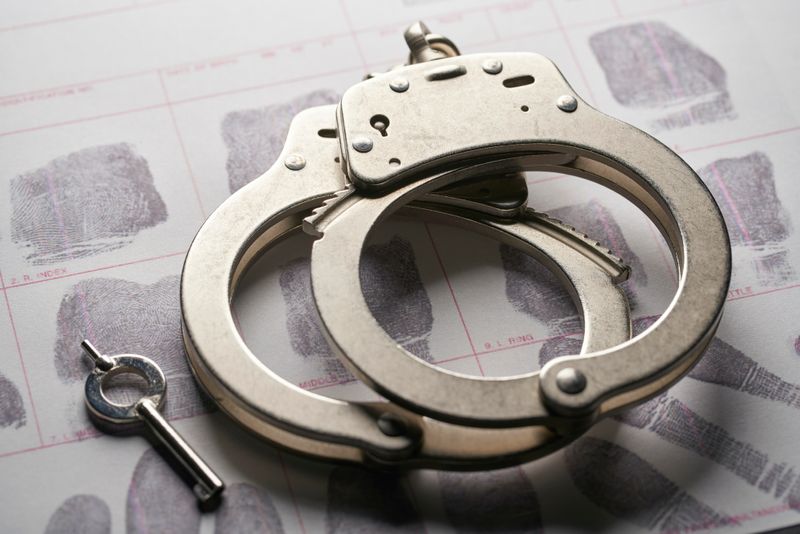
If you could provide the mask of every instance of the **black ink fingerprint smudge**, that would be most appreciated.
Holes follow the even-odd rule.
[[[417,356],[428,361],[432,359],[429,350],[427,338],[432,330],[433,320],[432,307],[418,269],[414,252],[411,243],[395,235],[388,243],[368,246],[364,252],[360,274],[361,287],[370,310],[378,322],[393,339]]]
[[[507,245],[500,245],[500,254],[506,277],[506,295],[514,308],[547,324],[552,334],[573,334],[581,331],[582,327],[578,311],[566,290],[554,275],[538,261],[524,253]],[[631,267],[631,279],[622,285],[632,310],[636,305],[635,286],[647,285],[647,276],[639,259],[630,249],[619,226],[609,211],[593,199],[583,204],[568,206],[551,211],[550,215],[564,221],[608,247]]]
[[[130,243],[139,231],[155,226],[167,220],[166,206],[154,186],[153,178],[146,160],[135,152],[132,146],[122,143],[87,148],[53,160],[43,167],[16,177],[10,182],[12,211],[11,228],[13,242],[27,249],[27,261],[37,264],[54,263],[98,254],[120,248]]]
[[[733,246],[748,246],[759,254],[754,261],[754,267],[761,282],[768,285],[779,285],[794,277],[794,271],[788,259],[788,250],[779,244],[791,235],[791,220],[776,192],[773,165],[765,153],[755,152],[742,157],[720,159],[697,171],[703,178],[721,208]]]
[[[796,470],[785,463],[770,463],[768,455],[750,444],[736,439],[723,428],[706,420],[681,401],[666,393],[628,410],[615,417],[619,421],[638,428],[650,430],[665,440],[693,452],[718,464],[750,484],[778,498],[785,497],[790,504],[800,498],[800,480],[796,475]],[[741,391],[744,377],[752,375],[751,365],[742,365],[741,358],[727,356],[730,352],[726,350],[712,356],[707,363],[704,356],[690,374],[693,378],[718,383]],[[546,342],[540,350],[540,366],[558,356],[579,354],[581,341],[573,338],[557,338]],[[652,316],[634,320],[634,334],[637,335],[653,324],[658,317]],[[728,344],[715,339],[710,346],[720,348]],[[775,394],[762,387],[758,389],[761,396]],[[786,493],[791,485],[792,490]]]
[[[754,448],[751,444],[734,439],[725,429],[706,420],[678,399],[667,394],[663,394],[622,414],[618,419],[630,425],[651,430],[667,441],[703,456],[724,467],[751,485],[755,485],[766,468],[769,461],[767,454]]]
[[[612,94],[620,104],[630,107],[663,109],[666,114],[656,121],[655,126],[661,129],[669,129],[736,118],[727,88],[726,73],[718,62],[668,26],[658,21],[651,21],[618,26],[593,35],[589,40],[590,46],[604,72]]]
[[[768,455],[751,444],[736,439],[723,428],[705,419],[678,399],[665,393],[642,404],[629,409],[617,416],[617,420],[635,427],[650,430],[665,440],[693,452],[718,464],[753,486],[778,498],[784,497],[795,508],[800,501],[800,480],[797,476],[797,470],[784,463],[770,463]],[[706,354],[689,374],[692,378],[721,385],[767,398],[797,405],[800,391],[795,385],[784,382],[774,387],[778,378],[732,347],[715,338]],[[540,366],[558,356],[577,354],[580,348],[581,341],[573,338],[556,338],[545,343],[540,352]],[[633,324],[634,335],[638,335],[654,323],[659,316],[637,318]],[[765,388],[763,375],[771,376]]]
[[[54,362],[59,378],[66,383],[83,382],[91,367],[79,344],[84,338],[89,339],[101,350],[107,353],[135,353],[151,358],[159,365],[167,378],[168,386],[166,413],[168,417],[185,417],[207,412],[211,409],[211,402],[198,389],[187,363],[181,336],[179,289],[179,276],[170,276],[148,285],[119,279],[97,278],[82,281],[72,287],[62,299],[57,317],[58,336],[54,351]]]
[[[793,508],[797,507],[800,494],[800,480],[797,469],[784,462],[770,463],[767,453],[756,449],[753,445],[736,439],[723,428],[706,420],[679,400],[667,394],[663,394],[618,416],[618,420],[627,424],[652,431],[667,441],[691,451],[714,462],[728,470],[749,484],[778,498],[784,497]]]
[[[362,257],[361,283],[368,306],[378,322],[390,336],[407,350],[421,358],[430,361],[431,357],[427,340],[433,325],[432,307],[418,270],[412,244],[395,235],[388,243],[367,246]],[[294,351],[301,356],[315,359],[323,363],[325,371],[333,375],[340,381],[351,380],[352,376],[332,352],[324,338],[311,290],[309,260],[305,258],[298,258],[282,266],[279,282],[287,308],[287,328]]]
[[[93,495],[85,495],[81,494],[70,497],[64,501],[52,515],[45,530],[45,534],[81,533],[86,534],[108,534],[111,530],[111,515],[108,505],[101,499]]]
[[[128,534],[144,534],[156,532],[169,532],[196,533],[199,529],[201,517],[195,496],[189,487],[161,457],[154,449],[148,449],[143,453],[134,470],[128,492],[126,507],[126,530]]]
[[[284,531],[280,517],[267,491],[245,483],[234,483],[227,488],[221,505],[215,514],[215,534],[247,534],[264,532],[278,534]]]
[[[717,337],[713,339],[708,348],[687,376],[703,382],[722,386],[768,400],[778,402],[793,408],[800,408],[800,386],[786,381],[735,347]],[[634,322],[634,333],[638,334],[656,321],[657,316],[638,318]]]
[[[26,424],[26,414],[22,398],[17,387],[0,372],[0,428],[9,427],[20,428]]]
[[[507,469],[482,473],[461,473],[439,472],[439,478],[444,508],[450,523],[459,532],[490,532],[529,533],[542,531],[541,513],[537,496],[532,485],[520,468]]]
[[[644,528],[676,532],[688,529],[708,528],[730,524],[731,520],[686,493],[649,463],[627,449],[597,438],[585,437],[565,449],[565,456],[569,472],[577,488],[590,500],[614,516],[624,519]]]
[[[517,249],[504,244],[500,244],[500,255],[506,279],[506,296],[515,309],[539,320],[547,324],[550,331],[556,334],[565,334],[581,332],[581,323],[574,303],[557,278],[537,260]]]
[[[298,112],[311,107],[336,103],[340,100],[337,93],[327,90],[319,90],[299,96],[291,101],[259,108],[230,112],[224,118],[221,126],[222,138],[229,152],[226,166],[230,192],[233,193],[268,170],[282,150],[291,121]]]
[[[769,400],[781,403],[794,408],[800,408],[800,388],[797,384],[789,383],[731,345],[715,337],[704,355],[692,370],[689,376],[698,380],[723,386]]]
[[[723,428],[706,420],[678,399],[665,393],[617,416],[617,420],[636,427],[649,429],[667,441],[692,451],[724,467],[753,486],[778,498],[784,497],[792,507],[797,507],[800,496],[800,480],[797,469],[784,463],[770,463],[768,455],[749,444],[736,439]],[[714,339],[707,352],[688,375],[695,379],[716,384],[761,397],[800,407],[800,388],[782,380],[730,345],[718,339]],[[640,318],[634,321],[634,334],[639,334],[654,323],[658,316]]]
[[[328,498],[325,521],[325,530],[328,534],[343,533],[402,532],[423,532],[423,525],[418,513],[403,486],[403,479],[395,475],[351,467],[337,467],[332,470],[328,484]]]
[[[546,341],[542,346],[539,353],[539,363],[541,368],[554,358],[562,356],[576,355],[580,354],[580,350],[582,345],[582,340],[569,337],[559,337]]]

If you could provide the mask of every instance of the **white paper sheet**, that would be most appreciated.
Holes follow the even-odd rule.
[[[0,259],[5,310],[0,315],[0,527],[3,532],[220,532],[527,531],[760,530],[795,524],[800,506],[800,363],[798,199],[800,54],[794,25],[799,12],[793,1],[651,0],[526,0],[510,2],[443,1],[221,2],[164,0],[145,2],[7,2],[0,10]],[[552,57],[579,93],[598,108],[653,133],[696,168],[722,207],[733,242],[734,271],[728,306],[717,338],[697,368],[663,396],[615,420],[603,422],[577,443],[540,461],[497,472],[461,474],[418,471],[399,478],[304,460],[257,440],[212,408],[196,389],[182,351],[177,293],[182,257],[202,220],[231,193],[268,168],[280,149],[291,116],[305,107],[330,103],[366,73],[401,63],[406,54],[401,31],[417,18],[458,43],[462,52],[533,51]],[[528,259],[485,238],[437,224],[396,217],[377,230],[369,249],[370,268],[392,273],[389,283],[364,285],[377,316],[389,333],[420,357],[459,372],[496,377],[536,370],[541,362],[579,346],[580,324],[565,292]],[[170,392],[166,414],[229,484],[224,505],[216,513],[200,515],[190,491],[141,437],[104,436],[91,425],[83,409],[82,383],[89,368],[78,344],[86,336],[107,352],[136,352],[156,358],[168,376]],[[330,354],[316,330],[307,279],[310,241],[300,238],[278,245],[248,276],[235,303],[243,334],[261,359],[287,379],[311,391],[348,399],[375,399],[375,394],[355,381]],[[639,328],[664,310],[676,286],[668,249],[652,225],[635,208],[599,187],[559,175],[529,175],[530,205],[573,223],[624,256],[635,273],[626,286]]]

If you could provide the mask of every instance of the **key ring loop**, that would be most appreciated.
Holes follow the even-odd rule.
[[[149,399],[155,407],[159,407],[165,398],[166,390],[166,379],[160,368],[150,359],[142,356],[130,354],[109,357],[114,366],[107,370],[97,369],[88,375],[85,385],[85,398],[87,407],[92,415],[104,421],[118,424],[135,422],[139,421],[135,406],[144,399]],[[124,405],[117,404],[108,399],[103,392],[103,386],[105,382],[115,376],[124,373],[130,373],[138,375],[145,380],[147,387],[142,397],[136,402]]]

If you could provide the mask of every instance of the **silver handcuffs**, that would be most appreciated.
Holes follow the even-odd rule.
[[[719,324],[731,274],[731,247],[720,211],[704,183],[680,157],[646,133],[594,110],[577,96],[552,62],[535,53],[459,54],[454,44],[417,23],[405,33],[411,52],[409,64],[370,77],[347,90],[338,106],[322,106],[301,112],[293,119],[281,157],[267,172],[229,198],[204,223],[187,254],[182,274],[181,299],[184,341],[191,366],[200,383],[224,412],[257,434],[288,449],[320,458],[386,466],[455,469],[488,469],[535,459],[568,444],[599,420],[660,393],[687,373],[706,349]],[[392,340],[370,313],[359,280],[361,253],[374,225],[399,210],[468,228],[532,254],[563,281],[581,311],[585,332],[581,354],[553,359],[538,372],[506,378],[473,377],[445,370],[416,358]],[[310,266],[313,294],[325,334],[336,355],[364,382],[387,400],[380,402],[345,402],[300,389],[271,371],[249,351],[234,323],[229,303],[244,272],[269,247],[299,231],[315,236]],[[523,172],[544,170],[578,176],[604,185],[632,201],[654,221],[671,248],[679,276],[678,289],[665,314],[645,332],[633,339],[627,299],[616,284],[628,277],[629,269],[613,254],[565,224],[527,208]]]

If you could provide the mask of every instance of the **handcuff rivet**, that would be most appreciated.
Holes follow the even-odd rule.
[[[587,382],[585,375],[580,371],[571,367],[567,367],[560,370],[556,375],[556,383],[558,387],[562,392],[570,394],[576,394],[581,392],[585,389]]]
[[[387,436],[394,437],[404,435],[407,433],[407,426],[404,420],[392,413],[383,413],[377,420],[377,424],[380,430]]]
[[[352,147],[358,152],[365,153],[371,151],[373,147],[373,143],[371,139],[364,136],[354,138],[352,143]]]
[[[503,65],[501,61],[497,59],[487,59],[482,63],[482,67],[485,73],[494,75],[499,73],[503,70]]]
[[[574,96],[570,95],[561,95],[557,100],[557,107],[563,111],[568,112],[572,112],[576,110],[578,104],[577,100]]]
[[[291,154],[285,159],[284,163],[287,168],[295,171],[300,170],[304,168],[306,164],[306,160],[300,155],[296,154]]]
[[[409,83],[407,79],[403,78],[396,78],[390,82],[390,88],[397,93],[401,93],[406,91],[409,87]]]

